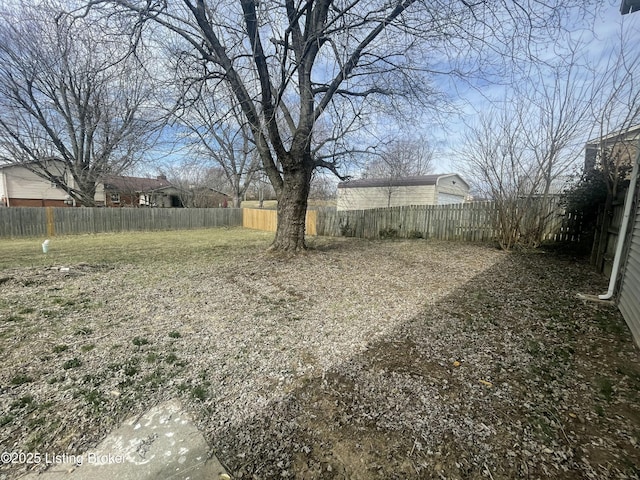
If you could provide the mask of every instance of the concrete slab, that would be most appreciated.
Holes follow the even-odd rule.
[[[174,399],[156,406],[141,416],[129,418],[121,426],[106,437],[96,448],[79,455],[62,454],[58,455],[48,454],[40,460],[51,465],[46,471],[39,473],[29,473],[20,480],[201,480],[223,480],[231,478],[214,456],[209,456],[209,447],[202,435],[193,424],[188,414],[184,412],[179,401]]]

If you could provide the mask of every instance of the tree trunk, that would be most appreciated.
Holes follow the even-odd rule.
[[[76,199],[79,204],[86,207],[94,207],[96,204],[95,200],[96,186],[95,182],[85,182],[78,185],[80,191],[75,195]]]
[[[283,171],[283,187],[278,199],[277,210],[277,227],[275,239],[269,250],[276,251],[297,252],[306,250],[305,235],[305,228],[307,205],[312,173],[312,168],[297,164],[293,170]]]

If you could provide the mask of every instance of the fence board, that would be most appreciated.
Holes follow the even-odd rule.
[[[176,209],[140,208],[116,208],[10,207],[0,209],[0,237],[48,236],[52,233],[56,235],[155,230],[171,230],[205,228],[225,226],[242,226],[242,210],[230,208]]]
[[[257,209],[243,208],[242,225],[245,228],[275,232],[277,228],[277,211],[268,209]],[[306,215],[305,230],[307,235],[317,236],[317,228],[318,216],[316,210],[307,210]]]
[[[278,213],[274,210],[220,208],[200,209],[110,208],[55,208],[11,207],[0,209],[0,237],[46,236],[48,225],[57,235],[148,230],[168,230],[236,226],[269,231],[276,231]],[[308,235],[353,236],[364,238],[380,238],[380,231],[394,229],[401,238],[416,236],[418,232],[424,237],[445,240],[460,240],[484,242],[496,239],[498,232],[495,225],[496,210],[491,202],[475,202],[465,204],[432,206],[410,206],[338,212],[332,209],[311,210],[307,212],[306,231]],[[548,241],[580,241],[581,214],[565,213],[556,205],[550,205],[548,211],[550,218],[543,238]]]
[[[371,239],[380,238],[382,232],[394,229],[401,239],[416,236],[418,231],[423,237],[444,240],[459,240],[483,242],[494,240],[498,234],[496,219],[497,212],[493,202],[473,202],[472,203],[445,205],[425,205],[343,211],[324,209],[317,211],[317,234],[328,236],[352,236]],[[580,240],[581,216],[574,213],[566,214],[555,199],[551,199],[547,205],[543,205],[542,213],[549,217],[543,239],[550,241],[576,241]]]

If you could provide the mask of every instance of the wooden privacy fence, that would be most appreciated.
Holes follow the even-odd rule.
[[[101,208],[12,207],[0,209],[0,237],[46,236],[70,234],[155,230],[170,230],[236,226],[267,231],[275,231],[277,226],[277,211],[265,209],[204,208],[182,209],[132,208]],[[421,237],[445,240],[490,241],[497,237],[495,207],[492,202],[474,202],[464,204],[433,206],[408,206],[339,212],[333,209],[308,210],[306,220],[306,231],[307,235],[348,236],[375,239],[386,233],[402,238]],[[579,241],[581,215],[566,214],[556,205],[543,211],[546,216],[543,240],[552,241]]]
[[[244,208],[243,210],[242,227],[247,228],[275,232],[277,227],[277,210],[261,209],[254,209]],[[306,219],[305,230],[307,235],[317,235],[317,212],[314,210],[308,210],[306,214]]]
[[[160,208],[75,208],[53,207],[37,208],[29,207],[0,208],[0,237],[49,236],[71,234],[133,231],[191,229],[242,225],[242,210],[233,208],[164,209]]]
[[[372,239],[379,238],[383,232],[392,232],[399,237],[404,238],[421,235],[422,237],[449,240],[488,241],[496,236],[492,223],[491,213],[485,202],[439,206],[404,206],[361,210],[339,211],[324,210],[319,212],[317,230],[319,235],[336,236],[349,236]]]
[[[458,240],[483,242],[493,240],[498,236],[497,223],[497,211],[493,202],[474,202],[462,204],[407,206],[349,211],[319,210],[317,214],[317,234],[329,236],[349,236],[373,239],[386,235],[404,238],[419,237],[446,240]],[[567,213],[555,203],[551,203],[547,208],[539,210],[545,217],[544,221],[545,229],[541,238],[546,241],[578,241],[580,236],[581,216],[574,213]]]

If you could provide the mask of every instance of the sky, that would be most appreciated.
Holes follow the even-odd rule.
[[[446,114],[444,120],[440,125],[428,115],[417,119],[405,128],[429,140],[435,148],[434,169],[435,173],[446,173],[455,172],[456,156],[454,150],[460,142],[464,129],[463,119],[473,119],[474,110],[482,110],[487,103],[487,97],[501,97],[508,87],[495,79],[467,83],[453,77],[441,76],[435,78],[436,85],[448,95],[453,103],[458,107],[458,114]],[[588,54],[596,64],[605,65],[609,50],[620,41],[619,32],[621,23],[630,32],[635,34],[636,39],[640,38],[640,12],[623,16],[619,12],[620,0],[606,0],[606,6],[602,8],[593,25],[593,30],[583,30],[575,34],[581,36],[582,40],[588,41]],[[154,156],[165,162],[174,160],[178,161],[187,154],[159,147]],[[16,0],[0,0],[0,6],[11,5]],[[388,125],[380,124],[381,130],[388,129]],[[581,19],[575,19],[575,24],[579,24]],[[632,46],[637,49],[637,39]],[[553,55],[550,49],[549,56]]]
[[[477,83],[478,87],[474,88],[462,82],[449,79],[441,79],[439,84],[456,102],[460,108],[460,114],[447,117],[446,128],[433,128],[429,133],[434,136],[437,149],[435,160],[435,170],[439,173],[456,172],[456,155],[454,150],[461,140],[464,130],[463,118],[471,122],[475,114],[474,110],[481,110],[489,105],[487,97],[501,98],[508,89],[508,86],[487,82]],[[621,27],[627,32],[631,47],[636,49],[640,38],[640,12],[626,15],[621,15],[619,10],[620,0],[613,2],[609,0],[593,23],[593,29],[577,31],[573,36],[574,40],[580,38],[585,44],[586,51],[582,52],[597,66],[606,66],[612,49],[619,45]]]

